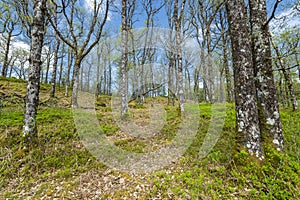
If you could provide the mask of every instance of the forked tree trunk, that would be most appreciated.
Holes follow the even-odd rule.
[[[249,0],[251,18],[252,36],[252,51],[253,49],[252,59],[254,67],[254,72],[256,88],[258,107],[260,126],[261,132],[263,137],[268,138],[275,144],[278,150],[283,149],[284,145],[284,139],[282,131],[282,127],[280,119],[279,106],[276,85],[275,87],[272,65],[271,48],[270,44],[269,35],[268,25],[266,24],[267,20],[266,4],[265,0]]]
[[[261,143],[261,138],[258,117],[256,96],[255,93],[254,77],[252,60],[251,45],[250,31],[248,26],[247,13],[246,7],[243,0],[226,0],[226,7],[231,38],[232,54],[232,59],[234,71],[234,86],[235,90],[236,112],[236,119],[238,138],[238,143],[243,145],[251,155],[255,155],[260,160],[264,159]]]
[[[34,143],[37,138],[37,133],[36,118],[39,98],[40,78],[41,58],[41,54],[43,45],[44,35],[44,26],[46,7],[46,0],[34,0],[34,11],[32,31],[31,38],[30,61],[30,68],[25,102],[26,106],[25,109],[24,120],[23,135],[25,139],[25,144],[28,144],[30,147],[30,144]]]

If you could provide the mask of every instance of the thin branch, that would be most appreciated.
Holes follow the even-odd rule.
[[[265,28],[269,23],[275,16],[275,13],[277,8],[279,4],[282,0],[277,0],[275,3],[272,13],[270,17],[264,25]]]
[[[289,70],[300,66],[299,64],[297,64],[293,66],[288,68],[279,68],[272,71],[278,71]]]
[[[162,87],[166,82],[164,82],[160,84],[156,87],[154,88],[152,88],[141,94],[138,94],[132,98],[131,97],[131,101],[130,99],[129,102],[127,103],[129,103],[137,99],[138,96],[144,96],[150,92],[154,91]]]

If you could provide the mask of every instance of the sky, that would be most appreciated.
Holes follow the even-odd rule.
[[[276,17],[270,22],[270,26],[273,34],[279,33],[293,26],[297,26],[300,27],[300,16],[295,9],[296,8],[291,8],[290,4],[297,0],[283,0],[279,5],[275,14]],[[120,30],[121,21],[121,17],[120,13],[115,13],[117,12],[110,11],[108,20],[106,28],[110,30],[112,35],[117,34]],[[136,10],[136,14],[134,18],[134,28],[141,28],[145,26],[145,11],[140,6]],[[157,14],[155,17],[155,26],[157,27],[168,28],[167,22],[166,9],[163,7]],[[29,45],[24,42],[19,41],[15,41],[12,46],[16,48],[23,48],[29,51]],[[88,9],[92,10],[93,4],[93,0],[83,0],[83,6]],[[267,0],[268,13],[270,14],[272,12],[275,0]],[[154,1],[154,7],[158,7],[161,4],[163,0],[155,1]],[[115,2],[120,9],[121,0],[115,0]],[[137,0],[138,3],[141,0]],[[300,5],[297,6],[300,8]],[[102,1],[98,0],[96,1]]]
[[[274,35],[278,35],[287,29],[289,29],[295,27],[300,27],[300,16],[299,11],[296,10],[296,6],[288,8],[288,10],[286,7],[288,4],[283,2],[281,6],[282,8],[281,7],[282,10],[277,13],[275,18],[271,21],[270,26],[270,28],[272,32]],[[297,6],[297,7],[300,11],[300,2]]]
[[[297,13],[295,9],[290,8],[290,3],[297,1],[295,0],[283,0],[279,5],[276,12],[276,16],[270,23],[271,31],[276,32],[283,31],[282,25],[283,21],[286,26],[288,26],[284,28],[289,28],[293,26],[300,26],[300,15],[296,16]],[[119,27],[121,24],[121,17],[119,13],[114,12],[110,11],[109,14],[107,25],[106,27],[115,34],[119,31]],[[167,21],[166,13],[166,9],[162,8],[155,17],[155,26],[157,27],[168,28]],[[134,20],[134,28],[141,28],[145,26],[144,19],[145,21],[145,11],[141,8],[137,8],[136,13],[137,13]],[[85,8],[92,10],[93,6],[93,0],[84,0],[83,4]],[[272,12],[275,0],[267,0],[268,14]],[[17,40],[15,46],[22,46],[28,49],[28,44],[26,47],[26,43]],[[162,0],[154,1],[154,7],[158,7],[162,2]],[[120,0],[115,0],[115,4],[120,5]],[[298,7],[300,10],[300,5]],[[96,1],[102,1],[98,0]]]

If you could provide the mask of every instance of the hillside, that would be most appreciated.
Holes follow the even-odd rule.
[[[285,136],[286,148],[284,152],[278,152],[266,145],[265,150],[266,158],[264,164],[260,165],[250,160],[246,151],[242,151],[232,155],[232,149],[234,149],[234,108],[232,104],[227,104],[226,119],[221,136],[213,149],[205,158],[199,159],[198,154],[211,120],[211,105],[205,104],[200,104],[199,128],[195,139],[187,151],[182,157],[166,167],[148,174],[131,174],[111,169],[103,163],[92,156],[81,141],[74,123],[73,115],[70,105],[70,97],[65,97],[63,88],[57,90],[56,98],[49,98],[50,85],[41,84],[40,103],[37,119],[39,142],[38,146],[28,151],[23,149],[22,142],[22,125],[25,93],[27,82],[15,79],[0,78],[0,199],[155,199],[295,199],[300,198],[300,111],[294,112],[290,109],[281,109],[281,114]],[[96,102],[96,114],[102,129],[108,138],[116,145],[126,150],[141,153],[147,152],[170,143],[175,136],[180,124],[180,118],[175,107],[167,106],[167,99],[163,97],[158,97],[153,100],[162,104],[165,108],[167,122],[159,132],[150,139],[140,138],[126,135],[119,127],[113,118],[111,105],[109,96],[99,96]],[[136,124],[143,126],[149,123],[149,109],[152,101],[146,98],[146,104],[142,106],[133,102],[130,105],[130,112]]]

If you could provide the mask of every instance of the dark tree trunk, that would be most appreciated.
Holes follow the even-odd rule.
[[[49,51],[47,52],[47,56],[46,71],[44,83],[47,84],[48,82],[48,77],[50,65],[51,57],[51,51],[49,47]]]
[[[238,142],[246,148],[251,155],[254,155],[261,160],[264,158],[261,143],[261,138],[258,117],[256,96],[255,91],[254,76],[252,60],[251,44],[250,31],[248,26],[247,11],[243,0],[228,0],[226,3],[226,7],[231,39],[232,53],[232,57],[234,72],[234,86],[235,90],[236,112],[236,118],[238,138]]]
[[[269,34],[268,26],[266,25],[267,19],[266,4],[265,0],[249,0],[251,18],[252,40],[252,59],[254,67],[257,98],[259,118],[260,122],[260,127],[262,136],[266,138],[270,138],[276,146],[278,150],[283,149],[284,145],[284,139],[282,131],[282,127],[280,119],[279,106],[276,85],[275,87],[272,65],[271,49],[270,45]]]
[[[24,120],[23,135],[25,138],[25,143],[29,145],[36,142],[35,141],[37,138],[37,133],[36,118],[39,98],[40,78],[41,58],[41,54],[43,45],[44,35],[44,26],[46,7],[46,0],[34,0],[34,11],[32,31],[31,38],[30,63],[30,69],[29,73],[27,90],[26,94],[25,103],[26,104],[25,109]]]

